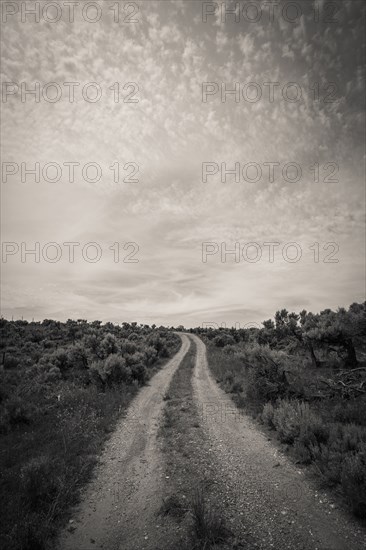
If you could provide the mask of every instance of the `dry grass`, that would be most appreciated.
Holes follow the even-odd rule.
[[[203,491],[202,487],[198,487],[195,492],[192,500],[191,511],[193,521],[195,540],[195,548],[205,550],[212,548],[216,545],[225,541],[229,537],[229,532],[225,525],[225,521],[218,511],[213,508],[213,506],[208,503]]]

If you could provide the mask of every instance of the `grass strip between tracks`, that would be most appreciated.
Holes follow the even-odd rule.
[[[200,415],[193,397],[192,378],[196,357],[196,344],[191,340],[191,347],[175,374],[164,398],[165,404],[162,422],[159,433],[166,462],[165,495],[161,508],[160,514],[172,521],[179,538],[179,547],[185,550],[193,550],[215,548],[227,548],[226,542],[230,536],[217,498],[212,489],[215,483],[214,468],[208,448],[208,442],[200,424]]]

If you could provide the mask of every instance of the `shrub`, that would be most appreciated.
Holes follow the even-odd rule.
[[[33,510],[43,503],[52,502],[61,486],[61,479],[54,476],[54,471],[57,470],[54,464],[48,456],[40,456],[39,457],[33,458],[21,468],[20,476],[23,492],[23,497],[27,506]]]
[[[333,420],[344,423],[366,425],[366,417],[365,413],[366,405],[366,398],[356,399],[348,401],[343,401],[335,405],[332,412]]]
[[[303,411],[300,424],[300,429],[299,440],[304,446],[309,447],[317,444],[326,443],[329,437],[329,428],[320,417],[310,410],[309,405],[303,403]]]
[[[120,355],[116,354],[109,355],[104,364],[104,372],[106,381],[110,383],[128,382],[131,376],[131,372],[130,368],[126,366],[126,362],[124,358]]]
[[[87,368],[88,363],[86,350],[81,343],[76,343],[69,348],[67,352],[68,363],[74,368],[83,369]]]
[[[52,382],[60,380],[63,377],[59,368],[55,366],[51,366],[50,370],[46,373],[45,380],[47,382]]]
[[[169,357],[169,352],[167,346],[164,344],[163,344],[160,349],[159,353],[160,357],[165,358]]]
[[[280,440],[285,443],[293,443],[296,438],[300,434],[299,416],[294,405],[285,400],[280,402],[274,413],[273,422],[276,429],[278,431]]]
[[[327,432],[328,436],[326,442],[317,444],[309,443],[308,448],[311,457],[311,461],[316,462],[319,471],[322,475],[323,479],[330,485],[337,485],[340,483],[344,461],[349,457],[358,453],[365,448],[366,442],[366,429],[352,424],[346,425],[335,423],[328,426]]]
[[[294,449],[293,449],[295,457],[302,463],[309,464],[314,461],[317,455],[317,451],[322,445],[326,443],[329,436],[329,428],[322,420],[310,411],[307,415],[304,415],[300,424],[300,432],[298,437],[294,443]]]
[[[342,468],[341,481],[342,488],[353,510],[354,514],[360,517],[366,518],[366,445],[363,450],[356,454],[346,457]]]
[[[103,369],[104,364],[102,360],[98,360],[92,362],[89,367],[89,373],[90,381],[100,387],[100,389],[104,390],[104,385],[106,381],[105,375],[104,372],[104,367]]]
[[[144,353],[138,352],[137,351],[132,354],[134,355],[126,355],[125,358],[126,362],[128,366],[131,366],[135,364],[143,363],[145,359],[145,357]]]
[[[263,403],[288,396],[289,385],[283,368],[276,362],[272,359],[270,351],[264,348],[265,351],[260,352],[256,352],[248,358],[252,363],[253,367],[248,375],[248,387],[247,392],[249,397],[255,401]]]
[[[241,381],[236,377],[234,377],[233,382],[231,386],[231,393],[241,393],[243,390],[243,385]]]
[[[19,359],[13,356],[6,356],[4,362],[4,368],[7,369],[16,369],[19,365]]]
[[[123,355],[129,354],[132,355],[137,351],[137,347],[135,343],[126,339],[125,339],[121,341],[120,348]]]
[[[105,337],[103,339],[100,346],[103,357],[105,358],[112,354],[116,353],[118,351],[118,347],[116,338],[113,334],[109,333],[107,333]]]
[[[147,346],[144,350],[145,355],[146,359],[147,365],[152,365],[156,360],[158,354],[156,349],[152,346]]]
[[[10,417],[9,412],[6,408],[5,406],[1,406],[0,409],[0,433],[4,434],[8,432],[10,429]]]
[[[147,372],[144,365],[141,363],[137,363],[139,364],[133,364],[131,367],[131,374],[132,378],[138,382],[139,384],[143,384],[146,380],[147,376]]]
[[[343,425],[338,423],[336,424],[332,424],[330,428],[329,445],[333,448],[339,449],[341,453],[355,452],[359,451],[364,443],[366,442],[366,429],[362,427],[352,424]]]
[[[272,404],[272,403],[269,402],[264,405],[261,417],[262,422],[268,426],[272,428],[274,428],[274,422],[273,424],[275,410]]]
[[[97,356],[101,344],[101,340],[100,336],[96,333],[91,333],[91,334],[83,338],[83,343],[86,349],[88,349],[92,354]]]
[[[223,350],[225,354],[230,355],[234,355],[236,353],[237,349],[237,347],[235,345],[229,344],[225,346],[224,346]]]
[[[56,350],[49,356],[44,358],[44,360],[59,368],[62,373],[64,373],[70,366],[67,353],[65,349],[61,348]]]
[[[33,420],[36,410],[35,406],[21,398],[19,396],[13,395],[4,403],[2,407],[3,411],[2,413],[3,421],[7,421],[10,425],[25,424],[29,424]]]
[[[273,420],[274,425],[279,434],[280,440],[285,443],[294,443],[295,439],[299,439],[300,443],[306,448],[310,448],[311,445],[323,443],[327,440],[329,434],[322,420],[314,413],[310,409],[307,403],[297,401],[293,402],[282,400],[274,411]]]
[[[232,345],[236,343],[234,339],[230,334],[224,333],[216,336],[213,340],[213,342],[216,347],[220,347],[222,348],[228,345]]]
[[[233,373],[229,371],[224,374],[223,381],[226,391],[230,391],[230,389],[234,381],[234,377]]]
[[[94,361],[90,366],[89,370],[91,381],[97,384],[102,384],[103,386],[106,384],[110,385],[122,382],[130,382],[131,378],[131,369],[127,366],[124,358],[118,354],[110,354],[106,360]]]

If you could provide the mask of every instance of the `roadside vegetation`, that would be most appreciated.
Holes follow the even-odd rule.
[[[161,365],[180,348],[180,338],[163,327],[124,323],[120,326],[108,323],[69,320],[65,323],[49,320],[41,322],[11,321],[0,319],[1,340],[0,355],[0,498],[3,503],[0,532],[0,548],[8,550],[41,550],[52,548],[52,537],[68,517],[71,506],[77,502],[80,490],[90,476],[104,443],[121,415],[141,385],[145,384]]]
[[[346,310],[342,308],[335,312],[328,309],[316,315],[302,311],[299,315],[285,310],[278,311],[274,318],[263,322],[263,328],[237,329],[193,329],[208,345],[208,363],[216,379],[239,407],[243,408],[272,430],[287,449],[297,463],[310,465],[324,486],[330,487],[343,496],[356,516],[366,518],[366,327],[365,304],[354,303]]]

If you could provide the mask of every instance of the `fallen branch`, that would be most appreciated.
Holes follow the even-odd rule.
[[[346,370],[339,373],[338,374],[339,377],[346,375],[348,375],[354,372],[362,370],[366,370],[366,367],[360,367],[347,371]]]

